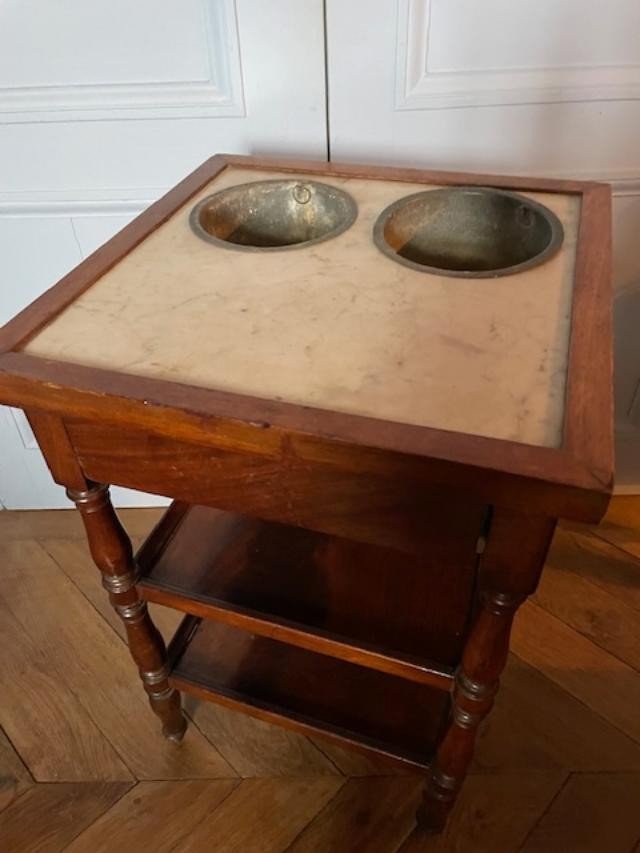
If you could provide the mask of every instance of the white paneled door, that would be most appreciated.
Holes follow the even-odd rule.
[[[616,305],[616,396],[618,443],[617,483],[620,491],[640,491],[640,182],[640,54],[637,35],[640,30],[640,4],[635,0],[620,0],[609,4],[594,0],[348,0],[326,0],[330,148],[332,160],[403,164],[474,171],[607,180],[613,183]]]
[[[0,11],[0,323],[15,313],[205,158],[215,151],[267,153],[484,171],[607,179],[614,184],[617,384],[618,484],[630,491],[640,488],[640,138],[640,5],[634,0],[605,4],[597,0],[268,0],[93,0],[3,0]],[[20,414],[0,408],[0,501],[11,508],[66,505],[60,489],[52,484],[26,423]],[[121,505],[138,499],[122,490],[115,495]]]
[[[323,1],[319,0],[101,0],[4,0],[0,5],[0,325],[37,296],[202,161],[215,152],[287,154],[325,159],[327,154]],[[23,415],[0,406],[0,501],[4,506],[36,508],[69,505],[61,489],[52,483]],[[153,498],[115,489],[119,505],[155,502]]]

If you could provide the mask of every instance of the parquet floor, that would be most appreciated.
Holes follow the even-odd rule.
[[[3,853],[171,851],[230,853],[373,853],[449,851],[465,853],[640,853],[640,500],[618,499],[606,523],[595,529],[565,527],[557,533],[540,591],[522,610],[515,626],[512,654],[495,711],[481,735],[477,759],[446,834],[424,840],[412,831],[421,780],[409,775],[389,775],[388,769],[319,741],[311,741],[208,704],[186,703],[192,724],[183,744],[177,747],[161,738],[130,661],[119,621],[109,607],[73,512],[0,513],[0,849]],[[140,540],[158,514],[155,509],[122,513],[133,537]],[[157,608],[153,612],[163,632],[171,632],[177,616]]]

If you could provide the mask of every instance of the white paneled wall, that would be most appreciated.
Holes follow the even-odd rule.
[[[509,0],[454,0],[400,0],[398,7],[398,47],[396,53],[396,106],[400,109],[444,109],[453,107],[567,103],[637,98],[640,93],[637,49],[633,35],[640,27],[640,7],[635,0],[618,0],[613,11],[592,0],[521,0],[516,4]]]
[[[219,151],[243,153],[278,153],[319,158],[327,156],[323,0],[147,0],[92,0],[11,0],[0,5],[0,321],[5,322],[206,158]],[[0,407],[0,502],[12,507],[69,506],[62,490],[52,483],[22,415]],[[116,489],[113,494],[120,505],[158,500]]]
[[[172,0],[112,0],[108,3],[61,0],[50,3],[30,2],[7,4],[0,33],[0,77],[3,82],[0,106],[6,122],[135,119],[195,117],[234,117],[245,116],[235,0],[181,0],[179,6]]]

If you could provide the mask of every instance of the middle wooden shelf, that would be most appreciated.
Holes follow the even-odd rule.
[[[450,690],[472,598],[474,577],[472,565],[463,565],[459,572],[427,570],[424,557],[358,543],[302,529],[208,508],[176,502],[170,507],[136,556],[140,571],[139,590],[146,599],[206,619],[211,619],[272,639],[441,689]],[[435,606],[444,595],[450,606]]]

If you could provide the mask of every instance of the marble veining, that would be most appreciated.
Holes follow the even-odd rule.
[[[565,239],[561,252],[542,266],[505,278],[472,280],[425,274],[396,263],[378,252],[370,236],[377,215],[392,201],[426,187],[421,184],[308,176],[343,188],[353,196],[360,210],[354,226],[336,238],[313,246],[280,252],[244,253],[207,244],[192,233],[187,220],[194,203],[215,190],[247,181],[280,177],[279,173],[230,167],[81,296],[27,345],[29,354],[75,363],[400,422],[553,447],[561,443],[575,255],[580,203],[577,196],[540,193],[526,194],[552,209],[564,225]]]

